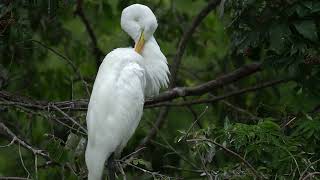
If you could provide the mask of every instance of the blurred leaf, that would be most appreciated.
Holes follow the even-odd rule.
[[[294,23],[294,25],[299,33],[303,35],[306,38],[313,41],[317,41],[318,39],[317,33],[316,26],[314,22],[315,21],[307,20],[306,21],[302,21]]]

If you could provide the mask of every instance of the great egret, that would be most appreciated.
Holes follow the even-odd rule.
[[[88,180],[101,180],[105,162],[113,152],[118,157],[137,127],[142,116],[145,97],[157,95],[161,87],[167,87],[169,81],[168,77],[169,71],[166,58],[161,51],[153,35],[158,26],[156,18],[152,11],[146,5],[135,4],[123,9],[121,17],[121,27],[135,42],[135,48],[118,48],[107,54],[99,68],[94,84],[88,108],[87,117],[88,139],[85,158],[89,173]]]

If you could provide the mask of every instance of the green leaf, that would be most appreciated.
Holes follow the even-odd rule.
[[[311,1],[305,1],[301,3],[306,7],[310,9],[312,9],[313,6],[313,2]]]
[[[297,6],[296,10],[297,14],[301,17],[305,17],[306,16],[309,14],[310,14],[310,10],[307,8],[303,6],[299,6],[301,5]]]
[[[320,2],[314,2],[313,5],[313,9],[312,7],[311,13],[319,12],[320,10]]]
[[[284,50],[286,39],[287,41],[288,37],[291,33],[289,27],[284,24],[280,24],[273,27],[270,31],[270,49],[278,53],[279,54]]]
[[[306,38],[313,41],[317,41],[318,39],[316,28],[316,26],[314,22],[315,21],[308,20],[304,20],[306,21],[302,21],[295,23],[294,24],[294,25],[297,31]]]
[[[132,162],[132,164],[137,165],[143,165],[145,167],[149,169],[152,169],[151,163],[145,160],[141,159],[133,159]]]

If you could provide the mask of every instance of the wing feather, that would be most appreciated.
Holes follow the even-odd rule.
[[[144,102],[144,91],[146,82],[145,71],[137,62],[141,57],[134,52],[130,51],[124,51],[124,49],[119,49],[108,54],[100,68],[95,81],[88,108],[87,118],[88,134],[88,144],[91,146],[95,146],[104,147],[106,153],[115,152],[119,154],[134,132],[138,125],[142,115]]]

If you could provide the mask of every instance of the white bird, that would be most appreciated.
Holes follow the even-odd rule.
[[[113,152],[118,157],[137,127],[142,116],[145,97],[149,97],[158,94],[161,87],[167,87],[169,81],[168,77],[169,71],[166,58],[161,51],[153,35],[158,26],[156,18],[152,11],[145,5],[135,4],[123,9],[121,17],[121,27],[135,42],[135,48],[118,48],[107,54],[99,68],[94,84],[88,107],[87,117],[88,141],[85,156],[88,172],[88,180],[100,180],[102,176],[105,162]]]

